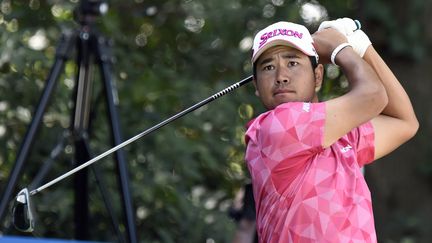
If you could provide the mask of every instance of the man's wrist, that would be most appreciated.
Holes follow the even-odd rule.
[[[347,37],[349,43],[353,45],[352,46],[355,52],[361,57],[363,57],[367,49],[371,44],[371,42],[367,35],[361,30],[356,30],[352,35],[348,36]]]
[[[348,40],[355,52],[362,58],[367,49],[371,44],[369,37],[361,30],[361,24],[358,20],[354,20],[349,18],[340,18],[335,20],[322,22],[317,30],[321,30],[327,28],[333,28],[337,30],[345,36]]]
[[[341,51],[345,48],[347,47],[351,47],[353,46],[349,43],[343,43],[339,45],[333,50],[333,51],[330,58],[331,62],[332,63],[336,65],[338,65],[335,62],[336,57],[340,51]]]

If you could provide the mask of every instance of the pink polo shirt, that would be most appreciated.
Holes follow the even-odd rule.
[[[377,242],[374,224],[370,192],[359,167],[372,162],[374,155],[374,131],[370,122],[364,124],[348,133],[328,148],[324,149],[322,145],[325,119],[325,103],[307,103],[295,102],[283,104],[270,111],[262,114],[251,122],[246,133],[247,148],[245,157],[252,178],[257,215],[257,228],[260,242],[266,243],[283,242],[327,242],[331,243],[346,242]]]

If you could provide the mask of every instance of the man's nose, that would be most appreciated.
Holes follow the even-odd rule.
[[[276,82],[278,84],[282,84],[289,83],[289,80],[285,78],[286,79],[277,79]]]
[[[288,72],[285,67],[279,66],[278,69],[277,73],[276,82],[279,85],[284,84],[288,84],[290,81],[289,74],[288,76]]]

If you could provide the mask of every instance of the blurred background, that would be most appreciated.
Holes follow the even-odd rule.
[[[432,146],[430,141],[432,118],[430,110],[432,89],[432,26],[430,20],[432,1],[336,0],[304,1],[295,0],[110,0],[107,14],[94,17],[95,26],[101,35],[112,41],[113,73],[119,100],[118,111],[124,139],[130,138],[140,132],[251,74],[250,53],[253,37],[256,31],[275,21],[284,20],[303,23],[314,33],[321,21],[346,16],[360,20],[375,47],[387,62],[410,95],[420,123],[420,129],[415,138],[390,155],[366,167],[365,175],[372,193],[377,233],[379,242],[432,242],[432,230]],[[250,179],[244,163],[244,124],[264,110],[254,95],[253,84],[248,84],[124,148],[125,150],[139,242],[230,242],[236,225],[228,215],[236,193]],[[0,5],[0,193],[4,191],[19,148],[36,107],[55,57],[62,32],[78,30],[81,24],[74,17],[74,11],[81,2],[77,0],[31,0],[23,1],[1,0]],[[36,140],[12,195],[30,184],[64,132],[68,130],[72,112],[76,65],[73,56],[66,64],[39,129]],[[40,237],[74,239],[73,178],[68,178],[32,198],[38,218],[35,235]],[[92,90],[92,107],[89,138],[93,156],[111,148],[107,112],[102,97],[100,74],[96,72]],[[93,174],[89,173],[89,190],[90,230],[88,240],[107,241],[118,241]],[[125,229],[121,206],[121,196],[117,181],[117,171],[112,155],[98,162],[123,233]],[[327,99],[344,92],[347,82],[336,67],[328,66],[326,70],[326,82],[321,94],[322,99]],[[73,145],[67,145],[53,164],[42,183],[47,182],[73,168]],[[17,231],[11,225],[10,205],[0,223],[0,235],[31,236]]]

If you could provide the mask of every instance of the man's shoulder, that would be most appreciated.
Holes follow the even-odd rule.
[[[280,140],[280,141],[284,140],[284,144],[289,143],[300,142],[308,144],[313,144],[320,143],[323,132],[325,120],[325,112],[324,103],[291,102],[282,104],[273,109],[262,114],[248,123],[246,134],[246,140],[247,144],[251,140],[264,142]]]
[[[293,125],[311,122],[318,120],[325,120],[325,103],[323,102],[316,103],[304,102],[288,102],[279,105],[273,109],[265,112],[261,114],[255,118],[249,121],[246,125],[246,130],[268,128],[275,126],[278,122],[282,122],[285,124],[291,124]]]

